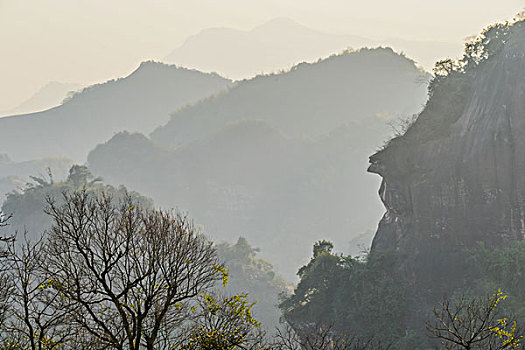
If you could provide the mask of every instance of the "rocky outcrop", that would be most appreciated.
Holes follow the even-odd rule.
[[[407,257],[406,272],[416,279],[439,279],[439,273],[447,274],[454,270],[458,254],[479,241],[495,246],[525,238],[525,34],[517,26],[511,38],[497,54],[466,73],[449,76],[433,94],[422,113],[404,135],[392,140],[384,149],[371,156],[369,171],[383,177],[379,193],[387,210],[379,225],[371,251],[398,251]]]

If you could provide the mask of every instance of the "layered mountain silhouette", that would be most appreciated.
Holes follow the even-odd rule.
[[[376,179],[365,172],[368,155],[385,141],[390,132],[386,122],[418,112],[426,101],[428,75],[417,68],[414,62],[388,49],[379,49],[345,52],[312,64],[301,64],[282,74],[262,76],[235,84],[223,92],[186,107],[173,114],[170,122],[154,131],[149,138],[141,134],[121,133],[89,153],[88,163],[93,173],[114,184],[123,184],[152,198],[161,206],[185,209],[216,240],[234,241],[239,235],[245,236],[288,277],[293,277],[297,264],[310,256],[311,242],[327,237],[344,247],[351,238],[375,226],[381,211],[381,204],[373,198],[379,184]]]
[[[313,62],[334,52],[339,52],[347,48],[359,49],[365,47],[374,47],[381,44],[390,46],[400,52],[404,52],[427,69],[432,68],[435,61],[445,57],[455,57],[462,53],[462,44],[441,42],[404,40],[400,38],[384,38],[378,39],[347,35],[338,35],[315,30],[307,27],[287,18],[276,18],[250,30],[245,31],[229,28],[212,28],[206,29],[189,38],[181,45],[164,58],[164,61],[198,69],[207,72],[215,72],[233,79],[239,80],[252,77],[262,73],[270,73],[289,68],[297,63],[302,61]]]
[[[0,112],[0,116],[6,116],[11,115],[31,113],[46,110],[59,105],[70,95],[81,88],[81,84],[69,83],[63,83],[54,81],[48,83],[40,89],[30,98],[15,108],[11,110],[3,112]]]
[[[219,91],[231,82],[215,74],[205,74],[200,72],[154,62],[143,62],[139,68],[127,77],[88,87],[70,97],[60,106],[41,112],[0,118],[0,149],[16,160],[31,160],[51,155],[68,157],[78,162],[84,162],[88,152],[99,143],[103,142],[118,132],[124,130],[147,133],[168,120],[168,114],[187,104]]]
[[[426,99],[426,87],[429,75],[417,69],[413,61],[395,53],[389,47],[376,49],[364,49],[357,52],[346,51],[313,64],[303,63],[293,67],[290,71],[280,74],[261,76],[237,83],[226,91],[182,109],[172,115],[169,123],[155,130],[151,136],[153,140],[159,143],[179,146],[208,136],[222,128],[229,123],[245,119],[256,119],[265,121],[291,137],[317,137],[326,133],[343,124],[356,122],[373,123],[383,119],[409,116],[419,110]]]

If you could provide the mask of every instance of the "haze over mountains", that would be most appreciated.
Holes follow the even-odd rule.
[[[391,132],[385,122],[417,113],[426,102],[428,74],[418,69],[414,62],[388,49],[374,49],[338,54],[313,64],[301,64],[284,73],[257,77],[251,80],[239,82],[222,92],[175,112],[169,122],[152,133],[151,139],[139,134],[120,133],[90,153],[88,163],[93,173],[116,185],[123,184],[154,199],[157,204],[166,207],[176,206],[189,212],[215,240],[234,240],[241,235],[246,237],[288,277],[294,276],[298,261],[304,261],[310,254],[311,241],[328,237],[343,246],[352,238],[375,226],[382,210],[380,203],[372,197],[379,185],[377,179],[365,173],[368,155],[383,143]],[[295,246],[291,252],[285,247]]]
[[[145,62],[127,77],[88,87],[68,98],[62,105],[42,112],[0,119],[0,148],[14,160],[27,161],[47,156],[66,157],[83,164],[87,158],[93,174],[114,185],[124,185],[154,199],[157,205],[185,209],[216,240],[235,241],[240,234],[245,236],[288,277],[292,278],[298,262],[309,257],[311,241],[328,238],[344,248],[353,237],[374,228],[383,209],[373,195],[379,186],[378,179],[365,172],[368,156],[384,143],[391,133],[387,123],[409,117],[420,110],[426,101],[429,75],[417,67],[415,62],[387,48],[343,52],[313,63],[302,63],[278,74],[263,75],[235,83],[220,76],[153,62]],[[21,182],[4,180],[6,192]],[[283,252],[283,247],[292,245],[301,242],[290,254]],[[150,134],[150,138],[136,133]]]
[[[276,18],[250,30],[246,31],[229,28],[212,28],[206,29],[189,38],[162,60],[187,67],[195,68],[205,72],[216,72],[224,76],[238,80],[252,77],[258,74],[275,72],[291,67],[299,62],[313,62],[320,58],[348,48],[357,49],[364,47],[375,47],[382,45],[393,47],[397,52],[404,52],[427,70],[431,69],[437,60],[448,57],[456,57],[460,55],[463,47],[462,43],[453,43],[430,41],[417,41],[400,38],[367,38],[359,36],[330,34],[309,28],[287,18]]]
[[[0,206],[4,200],[6,194],[12,191],[19,191],[24,189],[29,181],[31,183],[31,176],[47,178],[50,173],[56,179],[60,179],[65,178],[73,162],[66,158],[52,157],[48,157],[30,161],[16,162],[12,160],[5,154],[0,154]]]
[[[336,350],[523,349],[525,332],[525,11],[507,17],[520,0],[481,2],[361,1],[175,2],[167,0],[98,2],[62,1],[32,2],[0,0],[0,28],[4,28],[0,89],[2,111],[19,102],[29,90],[44,87],[10,114],[0,118],[0,350],[45,349],[223,350],[227,349]],[[81,88],[53,81],[91,82]],[[168,63],[156,61],[174,48]]]
[[[140,67],[127,77],[88,87],[75,94],[62,105],[45,111],[29,114],[0,118],[0,149],[17,161],[35,159],[51,155],[55,156],[68,157],[78,162],[84,162],[89,151],[97,144],[106,140],[117,132],[124,130],[143,132],[147,133],[168,120],[169,113],[187,104],[219,91],[229,84],[229,80],[213,74],[207,74],[174,66],[151,62],[143,62]]]
[[[203,72],[216,72],[227,78],[238,80],[249,78],[262,73],[270,73],[288,69],[300,62],[313,62],[319,59],[344,50],[348,48],[357,49],[364,47],[388,46],[399,52],[403,52],[429,71],[436,60],[448,57],[456,57],[461,53],[462,43],[408,40],[401,38],[368,38],[361,36],[332,34],[312,29],[287,18],[279,17],[264,23],[248,31],[229,28],[209,28],[187,38],[184,43],[161,60],[180,66],[197,69]],[[38,112],[60,105],[68,93],[89,85],[85,82],[81,84],[63,83],[52,81],[45,85],[26,101],[11,109],[0,112],[0,116],[5,116]]]
[[[285,135],[295,137],[317,137],[326,133],[343,124],[361,122],[370,125],[382,119],[377,125],[384,125],[384,120],[410,116],[422,107],[426,98],[426,85],[430,77],[427,73],[417,69],[413,61],[395,53],[390,49],[364,49],[356,53],[345,52],[311,64],[303,63],[294,67],[288,72],[260,77],[240,82],[223,93],[212,96],[195,105],[184,108],[172,115],[168,124],[155,130],[151,135],[154,141],[175,146],[183,145],[195,140],[207,137],[229,123],[245,119],[254,119],[263,120],[282,131]]]
[[[53,81],[45,85],[27,100],[12,110],[0,112],[0,117],[4,116],[29,113],[46,110],[61,104],[68,95],[73,93],[81,88],[81,84],[69,83],[64,83]]]

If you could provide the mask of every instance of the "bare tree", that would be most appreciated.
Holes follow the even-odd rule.
[[[8,255],[8,249],[7,245],[14,240],[14,235],[0,235],[0,242],[6,246],[0,248],[0,336],[2,336],[1,332],[4,328],[4,324],[8,316],[10,310],[13,285],[8,273],[9,267],[10,269],[9,263],[6,259]],[[11,216],[0,212],[0,229],[6,227]]]
[[[47,350],[63,348],[63,344],[73,337],[74,331],[68,321],[67,316],[71,308],[69,300],[63,297],[59,291],[52,287],[53,283],[48,277],[43,267],[45,255],[42,250],[43,236],[35,243],[30,242],[24,234],[24,242],[19,245],[12,241],[8,247],[8,260],[10,264],[9,275],[12,282],[11,291],[11,311],[8,323],[6,327],[10,339],[18,339],[17,343],[24,348],[35,350]]]
[[[49,198],[47,212],[54,221],[45,250],[46,256],[45,268],[53,287],[72,303],[70,315],[72,323],[80,328],[86,343],[76,346],[94,349],[112,348],[117,349],[161,349],[178,336],[181,323],[186,319],[190,301],[225,275],[224,267],[219,263],[211,243],[202,235],[197,232],[188,218],[178,213],[173,216],[165,212],[144,210],[129,197],[117,204],[106,194],[95,195],[80,191],[63,194],[64,204],[60,205]]]
[[[515,321],[511,322],[505,317],[498,316],[498,306],[507,296],[499,290],[492,295],[485,297],[470,299],[463,297],[453,303],[445,297],[439,309],[434,309],[435,323],[427,323],[426,328],[430,336],[439,339],[445,349],[478,349],[491,350],[514,349],[518,348],[522,337],[521,332],[517,328]]]
[[[12,216],[11,214],[7,215],[0,211],[0,229],[2,229],[7,226],[9,225],[9,220],[10,220]],[[0,235],[0,243],[7,244],[13,241],[14,241],[15,235],[13,234],[10,234],[6,235]],[[1,247],[0,250],[0,258],[4,258],[8,255],[7,248],[8,247]]]

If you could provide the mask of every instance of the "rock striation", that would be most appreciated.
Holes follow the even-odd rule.
[[[386,210],[373,241],[372,251],[396,251],[406,256],[405,272],[415,281],[438,280],[457,270],[458,255],[480,240],[491,246],[497,246],[525,238],[525,35],[521,21],[508,28],[511,33],[494,54],[480,62],[475,68],[447,76],[432,94],[426,106],[417,119],[403,135],[391,140],[385,148],[370,157],[369,171],[383,177],[379,193]]]

